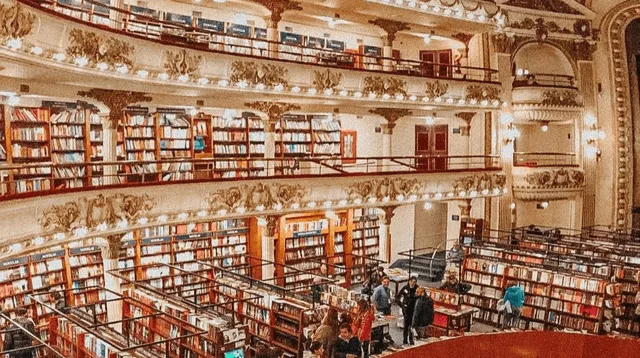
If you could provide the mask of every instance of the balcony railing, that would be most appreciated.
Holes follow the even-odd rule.
[[[514,155],[514,166],[519,167],[551,167],[555,166],[562,167],[576,167],[578,166],[575,153],[555,152],[516,152]]]
[[[565,88],[578,89],[575,85],[575,80],[573,76],[552,74],[537,73],[539,74],[530,73],[530,74],[517,74],[513,83],[513,87],[550,87]]]
[[[231,34],[209,30],[197,26],[171,22],[113,7],[91,0],[77,0],[78,6],[66,4],[53,0],[18,0],[23,3],[92,26],[122,32],[129,35],[172,45],[187,47],[209,52],[234,54],[248,57],[261,58],[361,71],[390,73],[420,77],[468,80],[472,81],[497,82],[497,71],[492,69],[444,64],[397,58],[390,58],[350,52],[316,48],[297,44],[270,41],[265,38],[236,36]],[[105,10],[111,13],[97,12],[98,8]]]
[[[269,159],[226,158],[222,159],[190,159],[178,160],[99,162],[64,164],[44,163],[0,166],[0,200],[24,197],[94,189],[146,185],[251,179],[283,178],[334,177],[388,174],[437,173],[467,171],[500,170],[497,156],[417,156],[415,157],[376,157],[343,159],[339,158]]]

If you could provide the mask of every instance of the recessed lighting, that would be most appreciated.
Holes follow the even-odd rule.
[[[166,73],[162,73],[158,75],[158,78],[162,80],[167,80],[169,77],[170,76]]]
[[[63,53],[56,53],[51,57],[56,61],[64,61],[66,57],[67,56]]]
[[[295,93],[299,93],[301,90],[302,89],[298,86],[295,86],[290,90]]]
[[[187,82],[189,79],[189,75],[183,74],[178,77],[178,80],[182,82]]]
[[[129,70],[128,66],[123,64],[117,67],[116,66],[116,71],[121,74],[126,74],[130,71]]]
[[[220,80],[218,81],[218,85],[219,85],[223,87],[227,87],[229,83],[229,81],[227,80]]]

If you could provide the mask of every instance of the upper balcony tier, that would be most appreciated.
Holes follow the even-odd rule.
[[[96,81],[119,80],[108,84],[123,89],[134,89],[151,93],[156,90],[175,93],[168,85],[190,89],[190,96],[212,96],[211,92],[225,93],[219,100],[230,101],[228,93],[251,92],[254,100],[287,96],[300,100],[333,99],[335,104],[385,101],[385,106],[424,107],[426,103],[432,106],[459,108],[498,108],[503,104],[496,71],[490,69],[395,58],[383,58],[379,48],[364,46],[353,51],[344,48],[344,43],[308,37],[293,36],[290,40],[284,32],[279,34],[282,42],[267,41],[263,30],[255,27],[231,27],[222,22],[200,19],[184,23],[163,21],[152,16],[106,7],[111,16],[96,11],[97,6],[75,7],[51,1],[19,0],[24,11],[35,15],[28,27],[34,29],[22,39],[12,39],[0,47],[0,57],[12,64],[6,68],[26,67],[25,62],[43,68],[61,70],[80,75],[75,77],[72,84],[90,88]],[[14,77],[39,79],[43,76],[28,76],[29,68],[21,68],[5,74]],[[53,78],[57,72],[51,70],[47,75]],[[59,78],[58,82],[69,82]]]
[[[534,122],[572,122],[581,118],[583,107],[580,93],[572,76],[552,74],[518,74],[513,83],[513,101],[514,117],[519,123]]]

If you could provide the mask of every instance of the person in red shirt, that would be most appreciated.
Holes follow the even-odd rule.
[[[356,336],[360,341],[362,345],[363,354],[363,358],[369,358],[369,349],[371,338],[372,325],[375,317],[375,311],[366,299],[363,299],[358,302],[358,311],[355,319],[352,324],[352,329]]]

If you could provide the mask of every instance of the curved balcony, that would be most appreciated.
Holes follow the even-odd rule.
[[[577,158],[575,153],[553,152],[514,152],[514,159],[513,163],[514,167],[578,167]]]
[[[527,74],[516,76],[513,85],[513,101],[514,117],[516,121],[520,123],[535,122],[562,122],[566,123],[581,119],[582,105],[582,99],[578,89],[575,85],[575,79],[571,76],[547,74]]]
[[[517,166],[513,168],[513,192],[516,199],[527,201],[542,201],[563,200],[575,198],[583,193],[585,182],[584,175],[584,171],[578,168],[574,165],[564,165],[560,164],[567,156],[559,156],[547,155],[539,159],[545,158],[545,166],[541,167],[529,163],[525,166]],[[523,157],[524,161],[534,159],[531,157]],[[552,164],[558,159],[558,164]]]
[[[383,174],[389,175],[469,172],[491,170],[500,170],[497,156],[406,156],[400,157],[334,158],[255,159],[239,158],[207,159],[184,159],[153,161],[129,161],[77,163],[67,164],[43,163],[0,165],[0,201],[5,200],[62,193],[111,188],[188,183],[233,181],[259,179],[264,180],[301,179],[329,177],[370,176]]]
[[[216,53],[223,53],[252,58],[259,58],[315,65],[325,67],[353,70],[369,73],[380,73],[452,80],[474,81],[498,83],[496,69],[441,64],[398,58],[389,58],[355,53],[342,50],[329,50],[296,44],[270,41],[263,36],[256,37],[256,35],[239,36],[208,29],[204,25],[198,26],[197,19],[191,24],[164,21],[154,17],[109,6],[92,0],[83,0],[82,6],[75,6],[52,0],[17,0],[20,2],[64,18],[102,29],[160,43]],[[103,9],[107,12],[97,13],[96,8]]]

